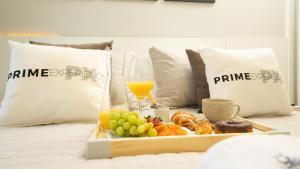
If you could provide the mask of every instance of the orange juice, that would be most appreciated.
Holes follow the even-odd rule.
[[[109,129],[109,124],[110,116],[110,112],[108,111],[101,111],[99,117],[100,123],[103,129]]]
[[[154,85],[154,82],[152,81],[138,81],[136,82],[127,82],[128,86],[132,92],[139,100],[143,100],[145,96],[147,96],[149,92],[150,92]]]

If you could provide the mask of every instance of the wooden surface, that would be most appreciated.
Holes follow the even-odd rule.
[[[170,136],[154,137],[150,138],[146,137],[142,138],[124,139],[117,139],[111,140],[110,158],[111,157],[123,156],[130,155],[152,154],[167,153],[190,152],[201,152],[205,151],[210,147],[216,143],[224,139],[237,135],[238,134],[221,134],[223,135],[214,134],[212,135],[203,135],[175,136]]]
[[[235,136],[243,135],[264,134],[289,134],[288,132],[278,131],[268,126],[249,120],[244,119],[239,117],[238,119],[252,123],[255,132],[251,133],[242,133],[220,134],[198,135],[174,136],[147,137],[110,138],[108,138],[105,132],[100,129],[100,124],[98,123],[96,128],[89,140],[88,145],[88,158],[108,158],[120,156],[126,156],[148,154],[172,153],[185,152],[203,152],[218,142],[225,139]]]

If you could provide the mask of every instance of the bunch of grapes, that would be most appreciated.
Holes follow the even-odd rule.
[[[109,122],[109,127],[113,133],[114,133],[121,137],[142,137],[147,136],[152,137],[157,136],[157,130],[153,128],[154,126],[152,122],[147,122],[145,118],[141,117],[139,117],[137,112],[112,112],[111,115]]]

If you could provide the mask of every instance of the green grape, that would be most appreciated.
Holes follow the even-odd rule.
[[[125,130],[129,130],[131,128],[131,124],[129,122],[125,122],[123,123],[123,127]]]
[[[150,128],[147,133],[147,136],[152,137],[158,136],[156,135],[158,134],[156,130],[157,129],[151,128]]]
[[[126,137],[130,137],[130,133],[129,130],[125,130],[124,135]]]
[[[109,126],[111,130],[115,130],[117,128],[118,124],[119,123],[115,120],[110,120],[109,122]]]
[[[134,136],[138,134],[137,127],[135,126],[131,126],[130,130],[129,131],[131,136]]]
[[[128,119],[128,121],[131,125],[135,125],[137,121],[137,119],[134,115],[130,115]]]
[[[147,123],[142,124],[145,126],[145,127],[146,132],[149,128],[150,130],[150,125],[151,124]]]
[[[136,123],[137,125],[141,125],[144,124],[145,121],[144,118],[138,118]]]
[[[153,128],[154,126],[155,125],[151,122],[148,122],[149,126],[149,128]]]
[[[142,134],[143,133],[145,132],[145,126],[143,125],[139,125],[137,129],[138,133]]]
[[[127,121],[130,115],[128,112],[124,112],[123,114],[122,112],[122,118],[126,121]]]
[[[133,115],[138,118],[139,114],[138,116],[138,112],[134,111],[133,110],[132,115]]]
[[[118,121],[118,125],[121,126],[123,125],[125,121],[123,120],[125,119],[119,119]]]
[[[117,120],[121,119],[121,113],[117,112],[114,112],[112,115],[112,119]]]
[[[116,134],[119,136],[123,137],[125,133],[124,132],[124,131],[123,127],[119,126],[116,130]]]

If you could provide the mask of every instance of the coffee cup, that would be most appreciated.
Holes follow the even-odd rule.
[[[233,103],[233,101],[224,99],[203,99],[202,102],[202,109],[203,113],[208,120],[212,122],[222,121],[225,120],[229,120],[234,118],[238,115],[240,110],[240,106],[236,104]]]

